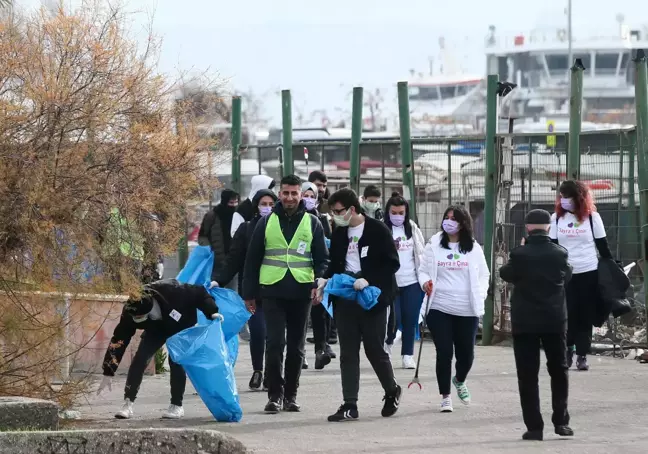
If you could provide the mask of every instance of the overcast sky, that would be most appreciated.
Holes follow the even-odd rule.
[[[396,82],[407,78],[410,68],[426,72],[429,56],[437,57],[439,36],[444,36],[448,48],[452,48],[464,71],[481,74],[485,72],[483,41],[491,24],[504,34],[524,33],[535,27],[562,26],[566,23],[565,11],[567,0],[527,0],[509,1],[461,0],[234,0],[123,0],[129,10],[154,13],[154,31],[164,39],[160,69],[171,74],[179,69],[210,69],[230,81],[235,88],[266,94],[268,116],[280,118],[280,99],[270,93],[286,88],[292,89],[294,104],[306,111],[324,108],[334,117],[334,107],[351,105],[345,97],[353,85],[362,85],[367,89],[388,89],[387,103],[391,104]],[[648,0],[573,0],[574,36],[617,33],[616,14],[623,13],[630,27],[648,26]],[[39,4],[41,0],[13,0],[18,4],[30,6]],[[137,17],[140,25],[147,21],[147,14],[141,12]],[[65,0],[72,5],[80,3],[76,0]]]

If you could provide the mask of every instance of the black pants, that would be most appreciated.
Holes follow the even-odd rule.
[[[513,336],[514,344],[514,352],[516,364],[519,390],[524,422],[528,430],[543,430],[544,426],[540,408],[538,377],[540,365],[540,348],[541,344],[545,351],[548,372],[551,378],[552,402],[553,413],[552,421],[555,426],[562,425],[568,425],[570,417],[567,409],[568,397],[568,370],[566,356],[566,333],[552,333],[550,334],[517,334]]]
[[[598,289],[598,271],[592,271],[584,273],[574,274],[568,284],[566,294],[568,310],[568,320],[567,347],[575,347],[577,355],[585,356],[589,353],[591,345],[592,333],[592,328],[597,305],[597,301],[600,297]]]
[[[455,376],[458,382],[463,383],[466,379],[474,360],[474,348],[479,321],[478,317],[465,317],[452,315],[436,310],[430,310],[426,317],[426,321],[434,342],[437,354],[436,361],[436,373],[439,392],[442,396],[450,395],[451,387],[452,363],[453,355],[456,359],[455,370]]]
[[[256,311],[250,318],[248,322],[250,333],[250,338],[249,345],[251,356],[253,371],[263,371],[266,340],[266,326],[262,303],[261,301],[256,301]]]
[[[384,348],[387,326],[387,308],[369,311],[365,311],[356,301],[339,300],[335,302],[334,315],[337,322],[337,326],[340,349],[340,362],[343,397],[345,403],[355,404],[358,400],[360,371],[360,347],[362,342],[367,357],[373,368],[386,394],[392,395],[397,386],[390,358]]]
[[[143,377],[145,370],[157,351],[166,343],[167,336],[159,332],[145,330],[128,372],[125,389],[125,393],[124,398],[134,402],[137,396]],[[169,357],[171,396],[171,405],[182,406],[186,383],[186,375],[183,368]]]
[[[263,299],[263,307],[266,323],[267,336],[266,347],[266,375],[269,399],[278,400],[284,397],[290,399],[296,397],[305,353],[304,349],[307,321],[311,306],[311,300],[289,300]],[[286,352],[285,369],[283,365],[284,348]],[[282,378],[282,369],[286,370]]]
[[[318,304],[311,307],[311,316],[314,340],[315,352],[325,350],[331,328],[331,319],[323,304]]]

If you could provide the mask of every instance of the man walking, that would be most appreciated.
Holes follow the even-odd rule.
[[[384,223],[363,215],[357,195],[351,189],[343,188],[334,193],[328,200],[337,227],[332,234],[330,252],[330,265],[325,274],[326,280],[336,274],[348,274],[356,278],[353,289],[360,291],[371,285],[379,288],[381,292],[377,304],[367,311],[354,301],[334,299],[334,317],[337,322],[340,351],[340,363],[344,404],[327,420],[334,422],[357,420],[359,416],[357,404],[359,390],[360,368],[359,351],[362,342],[366,354],[385,392],[382,417],[392,416],[398,409],[402,390],[395,380],[390,358],[384,347],[389,307],[393,305],[397,290],[395,275],[400,266],[399,257],[391,233]],[[327,281],[321,280],[317,288],[323,288]]]
[[[567,313],[565,287],[571,276],[571,268],[568,262],[568,253],[564,248],[553,243],[548,235],[551,222],[551,215],[546,210],[531,210],[525,219],[528,236],[521,246],[511,251],[508,263],[500,269],[500,278],[515,285],[511,300],[511,320],[519,390],[524,422],[527,428],[522,439],[542,441],[544,424],[540,409],[538,378],[540,363],[540,347],[544,349],[551,382],[553,415],[552,420],[557,435],[564,436],[573,436],[574,432],[569,426],[568,399],[568,368],[566,354]]]
[[[261,294],[267,329],[266,356],[266,374],[269,400],[265,408],[267,413],[278,413],[281,409],[283,400],[283,411],[301,411],[296,399],[305,352],[304,348],[307,320],[312,301],[316,293],[315,278],[323,275],[328,263],[328,253],[321,223],[317,217],[307,213],[302,198],[301,181],[296,175],[287,175],[280,182],[279,200],[271,214],[258,222],[249,245],[244,268],[243,295],[247,305],[254,310],[256,295]],[[282,378],[284,348],[286,349],[285,372]]]
[[[213,319],[219,316],[217,304],[203,286],[182,284],[174,279],[167,279],[144,286],[142,297],[129,299],[124,306],[120,320],[114,331],[103,361],[103,378],[97,394],[101,394],[106,388],[112,389],[112,381],[128,345],[138,329],[144,329],[141,341],[130,366],[125,387],[124,404],[121,410],[114,415],[119,419],[130,419],[133,415],[133,405],[138,393],[146,368],[155,354],[165,343],[167,339],[183,330],[193,326],[197,323],[197,310],[202,311],[207,318]],[[182,405],[186,382],[186,376],[183,368],[169,357],[171,388],[171,403],[163,418],[178,419],[185,415]]]

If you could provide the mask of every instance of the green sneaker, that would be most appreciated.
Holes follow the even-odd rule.
[[[457,391],[458,396],[461,402],[466,405],[470,404],[471,400],[471,395],[465,383],[459,383],[455,377],[453,377],[452,382],[455,387]]]

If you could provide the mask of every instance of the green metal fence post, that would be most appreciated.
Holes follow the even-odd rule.
[[[239,195],[241,191],[241,182],[240,149],[242,138],[242,121],[241,96],[234,96],[232,99],[231,137],[232,155],[232,167],[231,171],[232,183],[232,187]]]
[[[410,200],[410,214],[413,219],[417,219],[416,214],[416,193],[414,177],[414,173],[413,152],[411,144],[410,112],[409,108],[408,87],[408,82],[398,82],[397,86],[399,110],[400,137],[401,155],[403,178],[404,198]]]
[[[283,154],[283,175],[290,175],[294,173],[294,168],[292,144],[292,114],[291,95],[290,90],[282,90],[282,130],[283,138],[282,142]]]
[[[491,275],[491,283],[489,293],[485,305],[485,313],[483,318],[482,345],[490,345],[493,337],[494,307],[494,291],[495,273],[493,257],[493,249],[495,222],[497,169],[496,162],[496,151],[495,147],[497,123],[497,101],[498,75],[489,75],[487,81],[487,107],[486,130],[486,164],[485,187],[484,216],[484,252]]]
[[[571,68],[570,101],[569,143],[567,161],[567,179],[579,180],[580,170],[580,138],[582,119],[582,98],[584,66],[582,60],[577,58]]]
[[[643,50],[637,50],[636,58],[634,59],[636,68],[635,87],[635,94],[637,125],[637,151],[639,191],[641,238],[644,277],[643,282],[645,299],[644,304],[648,311],[648,279],[646,275],[648,268],[646,264],[648,241],[648,137],[648,66],[646,56]]]
[[[452,143],[448,141],[447,148],[447,158],[448,162],[447,163],[448,171],[447,176],[448,198],[448,205],[452,205],[453,202],[452,185]]]
[[[360,144],[362,136],[363,94],[363,87],[354,87],[353,92],[352,117],[352,132],[350,152],[350,179],[351,187],[358,195],[360,188]]]

